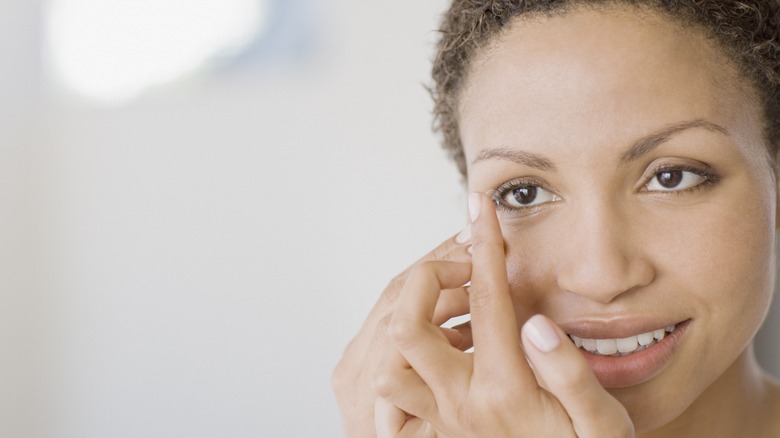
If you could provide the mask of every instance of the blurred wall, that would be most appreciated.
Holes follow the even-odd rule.
[[[446,2],[332,0],[321,4],[322,26],[316,57],[279,69],[263,65],[222,78],[164,91],[110,110],[67,104],[50,92],[40,73],[38,3],[30,0],[0,1],[0,322],[0,437],[214,437],[341,436],[340,425],[329,382],[331,369],[389,278],[464,225],[464,197],[455,168],[446,160],[430,130],[430,102],[425,90],[438,16]],[[763,356],[778,369],[777,348]],[[777,328],[766,337],[772,344]]]
[[[196,80],[116,108],[101,109],[60,100],[40,77],[38,5],[31,0],[4,0],[0,5],[0,152],[1,201],[0,262],[2,369],[0,384],[0,437],[215,437],[340,436],[340,422],[330,388],[330,372],[388,278],[464,225],[459,178],[430,133],[430,101],[425,90],[435,26],[444,2],[333,0],[319,3],[321,27],[314,56],[278,67],[262,64],[209,80]]]

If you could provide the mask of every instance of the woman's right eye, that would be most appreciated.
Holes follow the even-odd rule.
[[[520,209],[537,206],[546,203],[556,201],[560,199],[557,195],[535,184],[519,184],[508,187],[505,189],[496,191],[494,198],[498,205],[510,209]]]

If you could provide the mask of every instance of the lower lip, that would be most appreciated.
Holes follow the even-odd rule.
[[[666,335],[663,340],[643,350],[624,356],[617,357],[597,355],[580,348],[581,352],[589,363],[600,383],[606,388],[616,388],[632,386],[642,383],[652,378],[662,371],[669,362],[681,341],[690,321],[686,321],[677,325],[674,331]]]

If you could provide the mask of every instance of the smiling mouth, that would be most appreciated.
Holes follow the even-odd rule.
[[[583,338],[570,334],[568,336],[577,347],[581,349],[597,355],[604,356],[618,357],[627,356],[653,346],[662,341],[666,336],[674,331],[678,324],[674,324],[665,328],[661,328],[648,332],[624,338],[614,339],[593,339]]]

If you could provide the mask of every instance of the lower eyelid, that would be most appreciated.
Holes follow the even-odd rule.
[[[520,208],[508,207],[502,204],[496,208],[499,214],[503,213],[509,215],[520,218],[534,215],[550,208],[557,204],[557,202],[547,202],[547,203]]]

